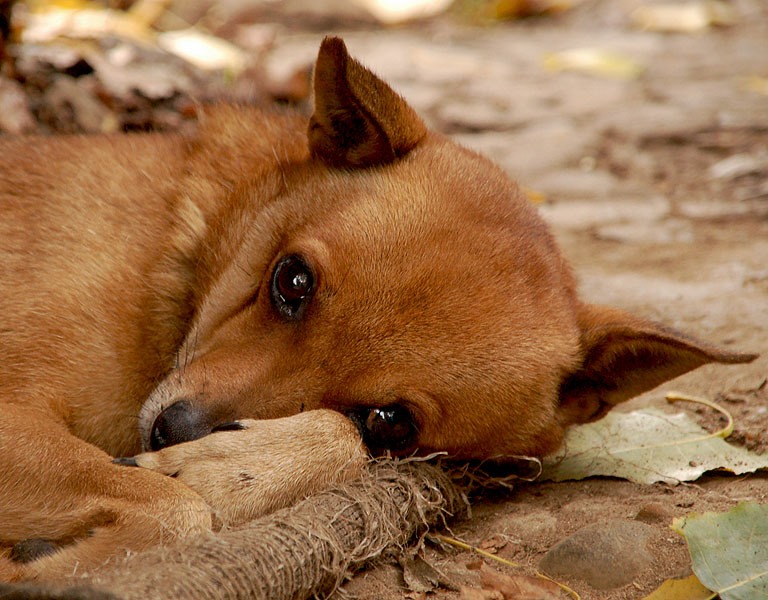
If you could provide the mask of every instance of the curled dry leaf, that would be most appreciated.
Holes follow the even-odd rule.
[[[402,555],[399,560],[403,573],[403,577],[407,588],[413,592],[418,593],[423,593],[432,592],[438,588],[443,578],[439,572],[427,561],[419,555],[410,556],[408,555]]]

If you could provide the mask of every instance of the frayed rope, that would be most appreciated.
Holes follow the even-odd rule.
[[[465,513],[466,499],[443,470],[425,462],[382,461],[373,463],[363,478],[313,496],[290,508],[279,511],[237,529],[196,537],[134,555],[115,566],[93,574],[89,580],[80,580],[79,586],[87,585],[92,592],[104,591],[104,598],[147,600],[234,599],[294,600],[330,594],[352,572],[388,552],[403,548],[429,528],[444,524],[445,519]]]

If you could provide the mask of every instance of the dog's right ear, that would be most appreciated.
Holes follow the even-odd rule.
[[[731,352],[702,342],[669,328],[635,317],[617,309],[584,304],[579,306],[577,313],[581,334],[581,363],[575,371],[567,376],[561,385],[560,396],[561,421],[565,424],[581,423],[597,419],[618,404],[707,363],[738,364],[752,362],[758,355]]]
[[[342,38],[326,37],[320,47],[314,74],[314,113],[310,121],[308,133],[311,154],[330,166],[358,168],[386,164],[404,155],[416,146],[427,135],[427,128],[411,107],[383,81],[350,56]]]

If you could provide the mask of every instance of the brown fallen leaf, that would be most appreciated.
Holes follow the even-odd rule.
[[[480,571],[480,581],[484,589],[500,592],[505,600],[557,600],[562,597],[560,587],[555,583],[546,579],[522,575],[510,576],[496,571],[485,565]]]
[[[501,534],[493,534],[482,541],[478,546],[479,549],[495,554],[507,545],[508,541],[507,537]]]
[[[460,593],[460,600],[506,600],[500,591],[482,589],[476,588],[462,587]]]
[[[482,559],[476,559],[478,560],[473,560],[466,563],[465,566],[468,570],[473,571],[478,571],[483,567],[484,563]]]
[[[420,593],[432,592],[438,587],[441,581],[440,575],[434,567],[420,556],[402,556],[399,561],[403,571],[403,577],[407,588],[413,592]]]

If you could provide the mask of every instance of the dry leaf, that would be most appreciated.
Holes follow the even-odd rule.
[[[357,4],[362,6],[379,21],[386,24],[393,24],[435,16],[445,11],[451,4],[453,0],[355,0]]]
[[[98,39],[110,35],[114,35],[143,43],[151,43],[154,34],[146,25],[126,12],[108,9],[92,9],[49,8],[43,11],[31,13],[21,34],[22,41],[26,43],[46,43],[59,38]]]
[[[707,471],[722,469],[738,474],[768,468],[768,455],[758,455],[736,446],[730,445],[721,438],[706,431],[683,413],[669,414],[657,409],[648,409],[628,413],[612,412],[599,421],[570,428],[561,451],[546,458],[542,478],[557,481],[585,478],[591,476],[613,476],[639,483],[667,482],[672,484],[695,480]]]
[[[560,13],[568,10],[574,7],[578,0],[496,0],[493,4],[493,9],[495,18],[509,20],[539,15],[554,14]]]
[[[494,554],[507,545],[508,541],[507,537],[501,534],[493,534],[478,544],[478,548],[487,552]]]
[[[184,30],[169,31],[159,34],[157,38],[158,45],[165,50],[184,59],[199,68],[207,70],[223,70],[235,74],[239,73],[244,69],[246,61],[244,52],[232,44],[220,38],[206,34],[194,28],[189,28]]]
[[[530,202],[534,204],[542,204],[547,201],[547,197],[544,193],[534,189],[526,186],[522,186],[522,190]]]
[[[713,594],[710,590],[701,584],[695,574],[683,579],[670,579],[663,582],[661,586],[642,600],[710,600]]]
[[[421,593],[432,592],[439,586],[441,577],[437,570],[429,563],[420,556],[404,556],[400,557],[400,564],[403,571],[404,581],[408,589],[414,592]]]
[[[484,589],[500,592],[505,600],[558,600],[560,596],[560,589],[558,585],[546,579],[522,575],[510,576],[496,571],[485,565],[481,570],[481,584]]]
[[[575,71],[603,77],[626,79],[634,79],[640,76],[645,68],[637,62],[627,57],[598,48],[577,48],[549,54],[544,57],[544,66],[548,69],[554,71]]]
[[[93,53],[89,58],[99,80],[110,95],[126,103],[136,92],[151,100],[170,98],[177,94],[183,94],[191,92],[194,88],[194,81],[191,76],[171,60],[161,61],[159,55],[155,61],[132,59],[120,64],[115,58],[116,51],[103,56]]]
[[[494,590],[489,590],[474,588],[462,587],[460,593],[460,600],[505,600],[503,595],[499,592]]]
[[[732,6],[715,0],[700,0],[702,1],[673,4],[669,3],[641,6],[635,9],[631,15],[632,20],[636,27],[648,30],[664,32],[692,33],[704,30],[713,25],[732,25],[736,20],[736,13]]]

